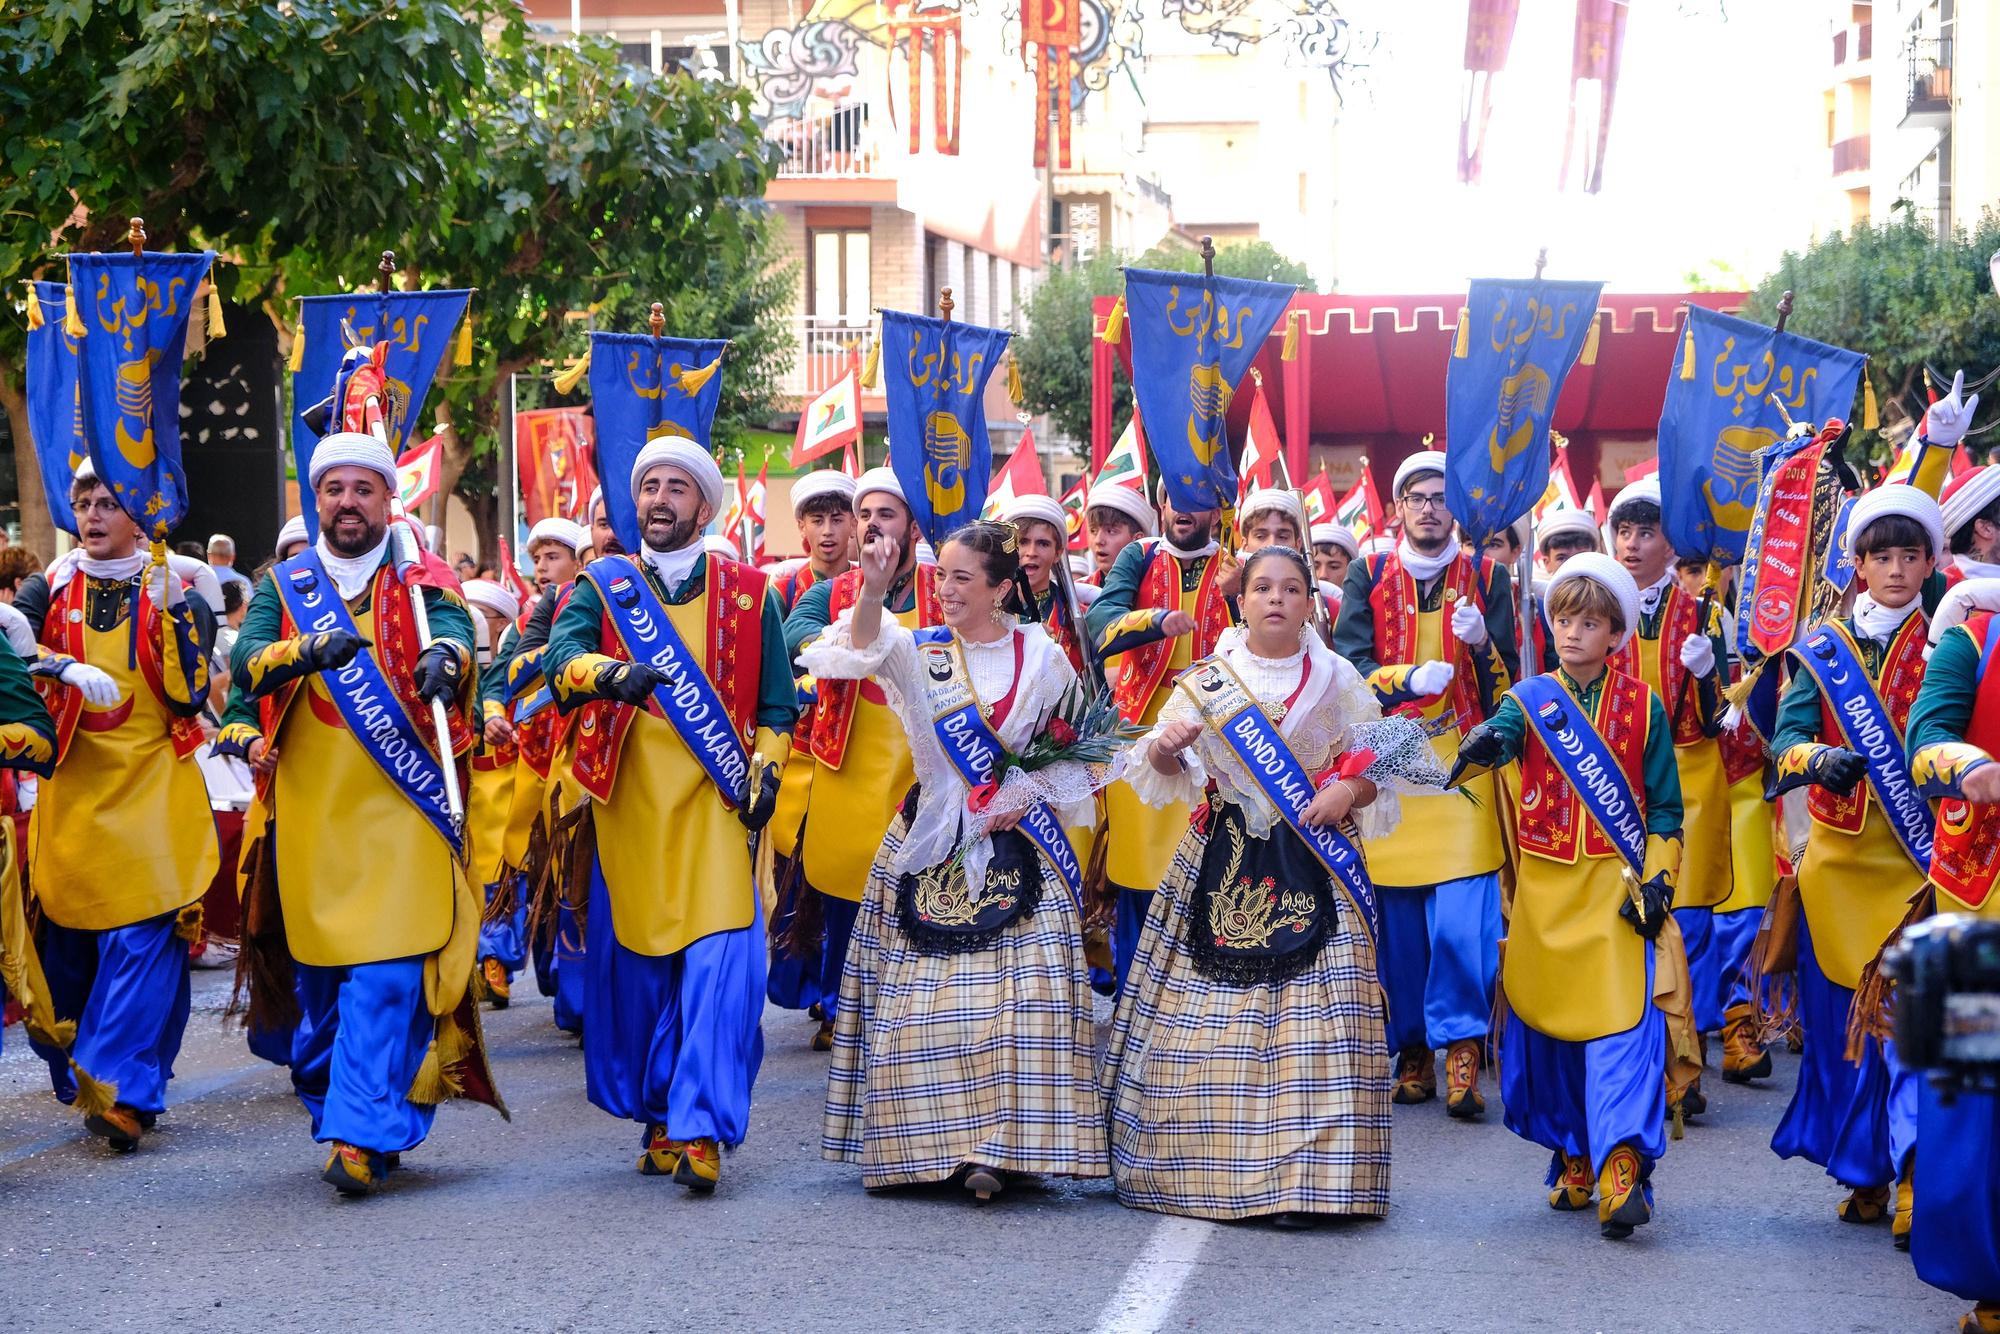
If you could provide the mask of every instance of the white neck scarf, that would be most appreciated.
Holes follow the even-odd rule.
[[[1898,608],[1889,608],[1882,605],[1866,592],[1862,592],[1856,599],[1853,612],[1855,622],[1865,636],[1885,645],[1907,620],[1921,606],[1922,598],[1916,597]]]
[[[1162,537],[1160,541],[1162,548],[1179,560],[1186,562],[1215,554],[1219,549],[1219,543],[1213,538],[1197,549],[1184,550],[1173,543],[1170,538]]]
[[[1427,582],[1441,574],[1458,555],[1458,548],[1448,540],[1441,552],[1434,555],[1425,555],[1416,551],[1405,538],[1400,540],[1397,550],[1399,560],[1403,567],[1419,583]]]
[[[1642,615],[1650,615],[1657,610],[1675,578],[1675,571],[1670,567],[1654,584],[1640,591],[1640,604]]]
[[[331,550],[323,533],[316,539],[315,548],[323,565],[334,582],[343,601],[351,600],[367,588],[381,564],[390,538],[386,531],[382,538],[363,555],[355,557],[343,556]]]
[[[641,549],[643,560],[658,575],[670,598],[677,596],[705,549],[698,538],[686,546],[677,550],[662,552],[643,544]]]
[[[2000,577],[2000,565],[1977,560],[1969,555],[1962,554],[1954,558],[1958,569],[1968,578],[1989,578]]]

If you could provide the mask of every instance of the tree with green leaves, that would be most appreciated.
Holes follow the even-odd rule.
[[[1078,442],[1090,438],[1093,306],[1096,297],[1115,297],[1123,293],[1125,259],[1102,253],[1088,263],[1053,271],[1034,293],[1026,307],[1027,330],[1013,341],[1012,354],[1020,372],[1027,411],[1049,414],[1063,434]],[[1217,275],[1296,284],[1306,291],[1314,291],[1308,267],[1285,256],[1264,240],[1221,244],[1214,259]],[[1200,254],[1188,248],[1161,246],[1130,262],[1131,267],[1200,273],[1202,265]],[[1121,370],[1114,386],[1114,435],[1131,416],[1131,394]]]
[[[1905,213],[1884,223],[1858,223],[1849,232],[1828,234],[1801,252],[1788,252],[1751,295],[1744,315],[1767,325],[1774,322],[1783,292],[1795,294],[1787,330],[1869,355],[1868,370],[1880,406],[1881,430],[1864,430],[1862,400],[1858,397],[1849,419],[1857,424],[1853,439],[1877,462],[1887,462],[1896,441],[1920,421],[1928,402],[1924,381],[1925,367],[1942,378],[1939,394],[1948,389],[1954,371],[1964,369],[1969,385],[2000,367],[2000,303],[1989,270],[1989,260],[2000,247],[2000,216],[1988,210],[1970,235],[1960,228],[1940,240],[1934,229]],[[1967,443],[1976,453],[1988,446],[1982,437],[2000,417],[2000,393],[1983,392],[1981,417]]]

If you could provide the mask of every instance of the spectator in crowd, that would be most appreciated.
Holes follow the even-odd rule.
[[[236,545],[232,537],[224,533],[216,533],[209,538],[207,546],[207,561],[225,588],[234,585],[241,585],[246,596],[251,588],[249,580],[239,571],[234,568]],[[188,554],[200,555],[199,551]]]
[[[19,582],[32,574],[39,572],[41,565],[32,552],[22,546],[10,545],[0,549],[0,602],[12,604]]]

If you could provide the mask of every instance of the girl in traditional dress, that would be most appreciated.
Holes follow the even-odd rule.
[[[1037,625],[1019,625],[1004,608],[1019,587],[1018,545],[1011,526],[977,521],[956,531],[939,549],[936,576],[944,626],[912,632],[881,613],[900,553],[889,539],[871,539],[862,549],[863,595],[799,656],[804,669],[820,679],[876,678],[908,732],[918,784],[882,841],[858,915],[839,993],[822,1146],[829,1160],[859,1162],[867,1189],[958,1179],[982,1201],[1003,1190],[1010,1174],[1100,1177],[1107,1169],[1103,1114],[1093,1081],[1092,997],[1086,979],[1079,901],[1081,870],[1060,826],[1087,821],[1103,767],[1060,761],[1030,772],[1005,764],[1044,732],[1076,676],[1063,653]],[[996,792],[983,781],[1005,766]]]
[[[1131,1206],[1218,1220],[1269,1216],[1281,1226],[1308,1226],[1315,1215],[1382,1215],[1388,1207],[1390,1072],[1373,939],[1373,898],[1358,840],[1390,833],[1399,816],[1391,775],[1435,785],[1443,780],[1421,727],[1405,717],[1386,719],[1358,672],[1309,630],[1315,586],[1306,556],[1275,545],[1251,554],[1243,567],[1242,624],[1219,637],[1216,653],[1183,672],[1150,733],[1115,766],[1150,806],[1197,800],[1212,786],[1154,899],[1116,1017],[1099,1083],[1110,1106],[1112,1170],[1120,1200]],[[1274,757],[1290,761],[1290,779],[1268,788]],[[1304,807],[1296,815],[1280,810],[1272,793]]]

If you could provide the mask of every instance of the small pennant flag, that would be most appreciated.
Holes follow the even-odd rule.
[[[764,555],[768,463],[761,465],[758,479],[750,485],[745,497],[744,518],[749,534],[747,541],[738,543],[752,563],[762,562]]]
[[[1282,450],[1275,424],[1260,379],[1255,382],[1239,477],[1238,501],[1239,505],[1255,490],[1275,486],[1276,470],[1282,459]]]
[[[1360,473],[1354,486],[1335,506],[1333,521],[1346,527],[1360,540],[1364,541],[1382,529],[1382,510],[1375,492],[1370,464],[1364,457]]]
[[[515,560],[511,545],[506,539],[500,539],[500,572],[503,584],[515,595],[525,610],[536,594],[524,578]]]
[[[1107,454],[1103,468],[1099,471],[1095,480],[1097,484],[1114,483],[1145,493],[1146,461],[1143,432],[1136,408],[1132,418],[1111,451]]]
[[[741,547],[742,528],[748,511],[748,487],[744,476],[742,463],[739,459],[738,472],[734,494],[720,524],[720,534]]]
[[[403,510],[413,513],[438,491],[441,479],[444,438],[440,432],[408,451],[397,460],[398,488]]]
[[[1071,551],[1081,551],[1088,548],[1090,535],[1086,521],[1088,488],[1086,477],[1080,479],[1063,494],[1059,502],[1065,512],[1067,543],[1067,549]]]
[[[998,517],[1006,505],[1018,496],[1048,494],[1035,443],[1031,430],[1024,430],[1020,443],[990,491],[982,511],[982,518],[991,519]]]
[[[1579,510],[1585,508],[1585,499],[1578,493],[1570,467],[1569,457],[1565,449],[1558,449],[1556,458],[1550,469],[1548,485],[1534,507],[1534,520],[1539,524],[1546,516],[1565,510]]]
[[[1303,497],[1309,526],[1323,522],[1336,510],[1338,503],[1333,493],[1331,481],[1323,467],[1304,492]]]
[[[861,426],[856,373],[851,369],[807,405],[801,414],[789,462],[796,469],[813,459],[854,444],[859,441]]]

